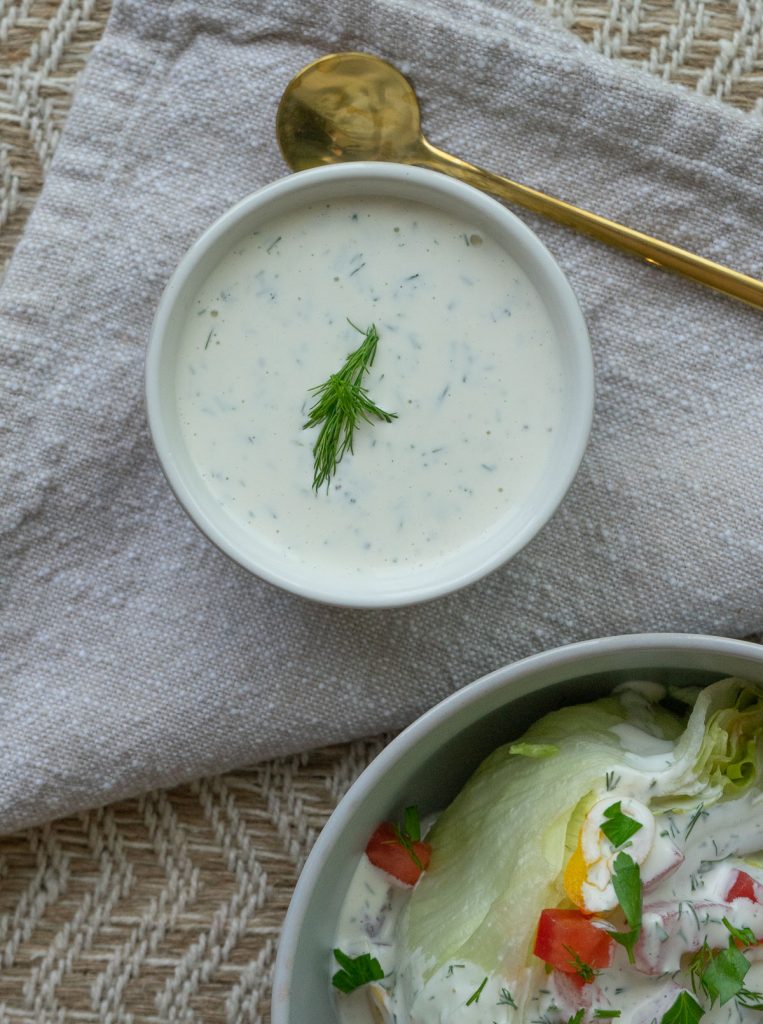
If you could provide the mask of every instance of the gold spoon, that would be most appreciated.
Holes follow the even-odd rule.
[[[413,164],[443,172],[505,200],[519,204],[663,268],[672,270],[763,309],[763,282],[753,278],[468,163],[431,145],[421,133],[419,105],[414,90],[404,76],[392,65],[372,55],[356,52],[330,54],[305,66],[287,86],[277,112],[277,137],[285,160],[294,171],[325,164],[344,161],[379,160]]]

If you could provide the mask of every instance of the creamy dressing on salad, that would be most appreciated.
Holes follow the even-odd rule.
[[[522,978],[501,977],[500,970],[489,974],[478,998],[467,1005],[486,977],[483,967],[460,959],[444,965],[427,979],[426,965],[396,945],[397,927],[412,890],[372,865],[364,854],[348,891],[338,925],[336,945],[353,957],[367,952],[379,959],[386,979],[335,999],[341,1024],[505,1024],[565,1024],[582,1009],[584,1022],[614,1019],[620,1024],[658,1024],[682,991],[692,991],[687,962],[706,942],[712,951],[727,948],[731,936],[723,917],[736,929],[750,928],[756,937],[763,937],[763,904],[746,898],[727,899],[740,870],[763,887],[763,793],[753,786],[740,797],[680,811],[648,802],[664,790],[677,766],[670,753],[674,745],[627,725],[614,727],[621,738],[643,752],[641,768],[653,757],[655,769],[664,769],[660,782],[619,765],[602,778],[579,835],[593,866],[586,877],[591,899],[601,901],[596,913],[619,907],[607,891],[607,865],[617,853],[600,829],[602,806],[619,803],[622,811],[643,825],[624,848],[639,865],[643,884],[642,923],[632,966],[623,947],[615,944],[612,963],[582,988],[558,970],[547,974],[543,962],[533,956]],[[745,1024],[760,1020],[760,1011],[742,1006],[733,998],[724,1005],[705,1006],[702,1024]],[[752,993],[763,991],[763,945],[744,950],[752,964],[744,984]],[[596,1015],[617,1011],[615,1019]],[[590,851],[591,842],[600,844],[598,853]]]
[[[560,342],[541,300],[525,273],[497,243],[475,226],[428,206],[379,197],[306,206],[271,222],[236,245],[213,270],[188,310],[176,366],[177,407],[186,449],[210,492],[230,516],[268,546],[288,553],[296,561],[355,573],[371,569],[381,573],[432,564],[490,532],[524,503],[546,467],[563,405],[563,369]],[[315,389],[337,370],[364,338],[348,321],[365,331],[374,323],[380,338],[375,362],[364,382],[373,401],[397,417],[392,423],[362,423],[327,490],[312,491],[316,428],[303,430]]]

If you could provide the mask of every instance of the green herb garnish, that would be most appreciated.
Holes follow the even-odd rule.
[[[640,934],[642,914],[642,885],[639,867],[627,853],[620,852],[614,862],[614,869],[612,880],[614,890],[629,926],[629,931],[622,933],[610,932],[613,939],[625,947],[630,963],[635,963],[634,948]]]
[[[421,837],[420,815],[416,806],[408,806],[404,812],[403,827],[393,824],[394,833],[397,841],[406,851],[416,867],[423,871],[424,867],[414,848],[414,843],[419,841]]]
[[[581,1024],[585,1015],[585,1011],[582,1007],[581,1009],[577,1010],[576,1013],[568,1018],[567,1024]]]
[[[681,991],[667,1012],[662,1016],[660,1024],[697,1024],[705,1012],[702,1007],[688,991]]]
[[[566,945],[563,947],[570,956],[570,963],[574,968],[576,973],[584,982],[589,983],[593,981],[596,975],[601,972],[596,970],[590,965],[584,962],[576,952],[569,946]]]
[[[478,1003],[480,997],[488,981],[488,977],[485,976],[479,986],[466,1002],[466,1006]]]
[[[349,993],[370,982],[383,979],[384,973],[378,960],[367,953],[354,957],[350,957],[339,949],[334,949],[333,954],[341,969],[332,976],[332,985],[344,993]]]
[[[405,808],[403,823],[403,828],[405,832],[413,842],[419,841],[421,837],[420,817],[417,806],[410,806]]]
[[[617,801],[604,811],[604,816],[607,820],[601,824],[601,830],[614,847],[620,847],[642,828],[642,824],[621,810],[621,802]]]
[[[712,954],[708,964],[701,972],[700,981],[702,987],[710,999],[712,1006],[717,998],[721,1006],[737,996],[744,986],[744,979],[751,966],[749,961],[736,946],[732,937],[729,941],[729,947]]]
[[[724,917],[723,922],[730,934],[728,948],[717,951],[711,950],[706,939],[701,947],[692,957],[689,964],[693,988],[696,993],[698,985],[710,1001],[711,1007],[717,999],[721,1006],[734,998],[742,1005],[751,1008],[763,999],[761,994],[744,989],[744,980],[750,968],[751,964],[738,947],[737,942],[747,947],[758,941],[750,928],[736,928]]]
[[[701,817],[709,815],[704,810],[704,805],[701,801],[692,815],[686,829],[684,838],[688,839],[692,831]]]
[[[621,1011],[614,1009],[610,1010],[604,1009],[594,1009],[594,1018],[602,1020],[610,1020],[618,1018],[621,1016]]]
[[[746,988],[742,988],[736,995],[736,1000],[739,1005],[746,1008],[759,1011],[763,1011],[763,994],[747,990]]]
[[[702,989],[702,976],[704,971],[710,963],[713,955],[706,938],[705,939],[702,946],[692,955],[688,965],[691,979],[692,989],[696,994],[698,987]]]
[[[342,368],[330,376],[326,382],[309,390],[316,400],[309,412],[304,429],[321,426],[320,432],[313,448],[314,466],[313,488],[317,493],[325,483],[328,489],[329,482],[344,454],[353,451],[353,436],[361,421],[371,422],[374,418],[390,423],[397,415],[384,411],[371,400],[361,382],[373,363],[379,338],[375,325],[371,325],[365,333],[349,320],[354,329],[365,335],[361,346],[348,355]]]
[[[506,1005],[511,1007],[517,1009],[517,1005],[514,1000],[510,992],[507,988],[503,987],[500,991],[500,996],[497,1005]]]
[[[738,928],[732,925],[726,917],[722,917],[722,922],[730,934],[733,939],[744,947],[748,948],[757,944],[758,940],[752,929],[748,927]]]

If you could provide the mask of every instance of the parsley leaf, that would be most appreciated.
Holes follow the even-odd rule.
[[[614,870],[612,878],[613,887],[630,929],[625,933],[610,932],[613,939],[625,947],[630,963],[635,963],[634,948],[640,934],[642,919],[642,885],[639,867],[626,852],[620,852],[614,862]]]
[[[724,918],[723,922],[730,933],[728,949],[717,951],[711,950],[706,939],[703,945],[691,959],[689,966],[692,977],[692,988],[696,991],[697,982],[702,990],[711,999],[711,1007],[717,998],[722,1005],[734,997],[740,1006],[763,1011],[763,995],[744,988],[744,979],[750,968],[750,963],[737,946],[738,941],[746,945],[750,938],[755,941],[755,937],[750,928],[737,929]]]
[[[384,973],[378,960],[367,953],[354,957],[350,957],[339,949],[333,949],[334,957],[342,969],[336,972],[332,978],[332,985],[344,993],[349,993],[367,983],[384,979]]]
[[[635,963],[635,956],[634,952],[635,946],[638,940],[639,934],[639,930],[630,930],[625,932],[610,932],[611,938],[625,948],[628,958],[629,963]]]
[[[466,1006],[478,1003],[480,997],[488,981],[488,977],[485,976],[479,986],[466,1002]]]
[[[621,802],[617,801],[604,811],[604,816],[607,820],[600,826],[601,830],[614,847],[620,847],[642,828],[642,823],[621,811]]]
[[[732,937],[729,942],[729,947],[712,955],[709,963],[702,972],[700,981],[703,989],[710,998],[712,1006],[717,998],[721,1006],[733,998],[742,990],[745,977],[751,966],[749,961],[737,948]]]
[[[702,1007],[688,991],[681,991],[667,1012],[662,1016],[660,1024],[697,1024],[705,1012]]]
[[[614,870],[612,878],[614,890],[627,921],[632,929],[640,929],[642,914],[642,886],[639,867],[627,853],[620,852],[614,862]]]

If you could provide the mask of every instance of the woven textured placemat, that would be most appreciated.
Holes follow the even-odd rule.
[[[316,835],[346,788],[383,746],[383,737],[276,761],[167,792],[157,792],[0,840],[0,1023],[124,1022],[177,1021],[209,1024],[268,1021],[270,979],[279,927],[299,871]],[[68,109],[77,74],[105,26],[109,0],[0,0],[0,267],[6,264],[40,189]],[[719,98],[763,117],[763,0],[549,0],[548,6],[569,27],[605,55],[637,62],[650,72]]]

